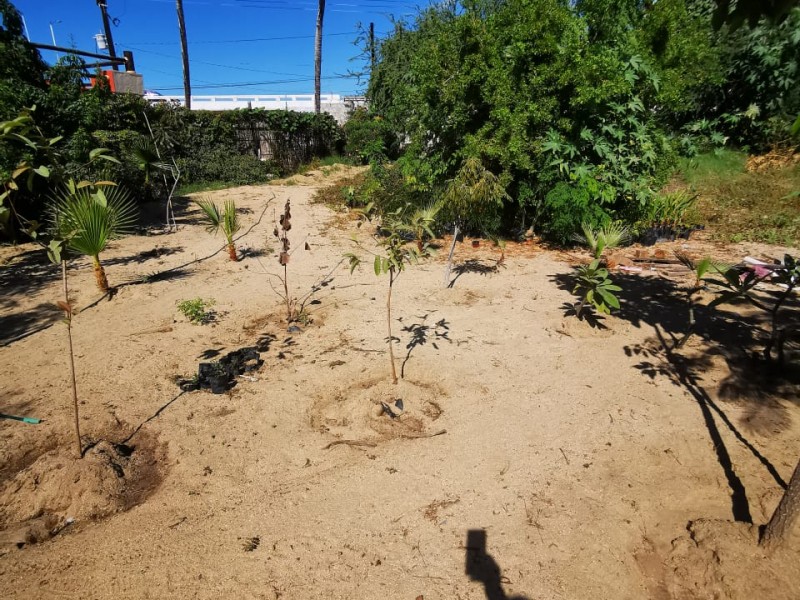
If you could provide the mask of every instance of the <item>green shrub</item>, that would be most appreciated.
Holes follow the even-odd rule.
[[[357,158],[364,164],[396,157],[398,144],[396,135],[385,119],[377,115],[371,115],[365,108],[357,108],[344,125],[345,143],[345,153],[350,157]]]
[[[178,310],[193,324],[206,324],[214,321],[216,317],[216,313],[208,309],[216,303],[213,299],[205,300],[199,297],[194,299],[182,301],[178,303]]]
[[[224,148],[216,148],[185,158],[176,159],[181,173],[181,183],[187,184],[202,182],[224,182],[236,185],[254,184],[267,182],[279,173],[274,164],[268,161],[262,161],[251,155],[241,155]]]
[[[604,195],[599,183],[589,178],[585,178],[573,183],[560,182],[546,195],[544,205],[544,222],[543,231],[551,238],[561,244],[568,245],[581,230],[584,224],[591,229],[598,229],[603,227],[611,221],[611,216],[604,206],[608,204],[608,197]]]

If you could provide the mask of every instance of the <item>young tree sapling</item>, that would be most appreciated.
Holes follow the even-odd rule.
[[[417,264],[421,258],[428,257],[431,253],[428,242],[424,242],[421,250],[416,243],[408,244],[401,234],[407,230],[408,222],[403,219],[404,208],[401,208],[381,218],[379,231],[383,234],[374,236],[382,251],[378,253],[372,252],[364,248],[358,241],[353,239],[357,245],[374,256],[373,266],[376,277],[388,273],[388,288],[386,305],[387,317],[388,344],[392,381],[396,385],[398,380],[393,349],[393,344],[396,340],[392,332],[392,291],[397,279],[408,265]],[[360,257],[353,253],[348,253],[344,256],[349,259],[351,274],[362,262]],[[369,204],[361,213],[362,221],[358,224],[371,220],[373,205]]]

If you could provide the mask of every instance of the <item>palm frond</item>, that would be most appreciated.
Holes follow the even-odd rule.
[[[595,258],[599,258],[599,256],[602,252],[601,242],[599,232],[595,232],[589,223],[585,222],[580,225],[584,234],[573,234],[572,239],[581,244],[588,246]]]
[[[612,222],[600,230],[600,235],[603,239],[605,248],[615,248],[625,243],[631,238],[627,227],[619,222]]]
[[[71,190],[65,188],[58,192],[51,207],[52,232],[56,237],[66,240],[68,248],[81,254],[96,257],[104,250],[108,242],[132,231],[137,215],[137,209],[127,190],[117,186],[103,189],[92,186]]]
[[[203,212],[207,218],[208,222],[206,226],[206,230],[211,233],[215,233],[219,230],[222,223],[222,218],[219,210],[216,204],[211,200],[207,198],[194,201]]]
[[[229,244],[232,243],[233,236],[241,229],[241,225],[238,219],[235,203],[232,199],[225,200],[224,210],[222,217],[222,229]]]

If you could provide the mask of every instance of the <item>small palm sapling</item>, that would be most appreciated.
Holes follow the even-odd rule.
[[[235,202],[231,199],[226,200],[222,212],[219,208],[211,199],[203,199],[196,202],[208,219],[207,231],[214,234],[221,230],[226,238],[226,245],[229,257],[231,261],[238,261],[234,238],[235,234],[241,230],[241,227],[236,210]]]
[[[97,286],[100,291],[109,292],[109,285],[104,268],[100,261],[100,253],[106,249],[108,242],[132,231],[136,216],[136,208],[129,194],[115,184],[108,182],[91,183],[84,181],[77,183],[70,180],[56,196],[51,210],[52,230],[56,238],[65,240],[65,244],[69,249],[92,258]]]
[[[400,231],[410,234],[413,238],[419,251],[422,252],[424,247],[426,238],[431,239],[436,237],[432,229],[433,226],[441,209],[441,204],[434,203],[429,205],[415,210],[405,219],[398,225]]]
[[[380,229],[384,235],[374,236],[382,251],[378,253],[370,252],[374,256],[373,267],[376,276],[388,274],[388,288],[386,305],[387,317],[388,345],[392,382],[397,385],[398,380],[393,349],[393,344],[396,340],[392,332],[392,291],[397,279],[408,265],[417,264],[421,258],[429,256],[431,252],[429,244],[425,242],[420,250],[416,243],[408,244],[402,234],[408,230],[409,222],[403,219],[404,208],[384,216],[381,220]],[[349,259],[351,274],[362,262],[360,257],[352,253],[344,255]],[[371,220],[372,203],[361,212],[362,220],[360,224],[365,220]],[[363,249],[358,241],[354,240],[357,245]]]
[[[582,223],[583,234],[575,234],[572,238],[576,241],[589,247],[595,259],[600,259],[604,250],[618,247],[627,242],[630,238],[627,228],[617,223],[612,223],[596,231],[587,223]]]

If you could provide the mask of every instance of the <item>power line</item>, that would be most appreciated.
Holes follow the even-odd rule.
[[[202,44],[217,44],[240,43],[258,42],[267,41],[279,41],[301,39],[307,39],[314,38],[314,35],[299,35],[295,36],[270,37],[266,38],[256,38],[225,40],[213,40],[189,41],[189,45]],[[137,45],[179,45],[177,41],[169,42],[133,42]],[[324,34],[324,37],[351,35],[356,35],[356,32],[343,32]]]
[[[202,86],[193,86],[197,89],[210,89],[233,88],[239,88],[263,85],[277,85],[291,83],[301,83],[314,81],[314,78],[301,78],[299,79],[292,79],[252,82],[237,82],[213,84]],[[183,90],[182,86],[178,87],[150,87],[149,89],[164,91],[179,90]],[[323,80],[335,80],[352,78],[348,75],[322,77]]]
[[[210,62],[191,58],[191,63],[196,64],[200,64],[222,68],[252,72],[261,73],[290,76],[303,76],[302,74],[292,73],[280,72],[236,66]],[[155,51],[138,48],[125,44],[117,44],[121,47],[135,51],[178,60],[178,56],[163,53]]]

